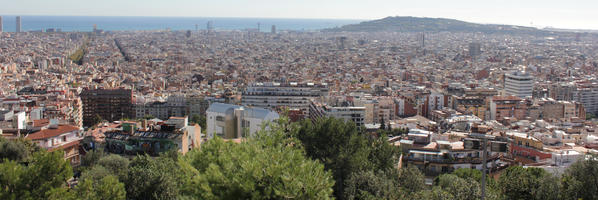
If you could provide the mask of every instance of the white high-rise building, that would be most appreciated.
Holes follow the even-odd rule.
[[[505,92],[507,95],[516,96],[522,98],[531,97],[534,83],[534,78],[529,73],[522,71],[517,71],[505,74],[504,87]]]
[[[0,18],[0,33],[3,32],[3,19],[1,15]]]

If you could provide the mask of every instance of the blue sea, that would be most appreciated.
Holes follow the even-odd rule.
[[[285,19],[263,18],[221,18],[199,17],[129,17],[87,16],[21,16],[22,31],[34,31],[45,30],[51,28],[60,29],[63,31],[77,31],[84,32],[93,30],[93,25],[96,24],[98,29],[109,31],[140,30],[196,30],[196,24],[198,29],[203,30],[207,29],[207,24],[210,20],[215,30],[234,30],[257,29],[260,22],[260,30],[264,32],[269,32],[274,24],[278,30],[310,31],[336,27],[349,24],[359,23],[364,20],[326,19]],[[3,16],[3,26],[5,32],[14,32],[16,28],[16,16]]]

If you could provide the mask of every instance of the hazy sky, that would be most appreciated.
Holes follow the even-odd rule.
[[[408,16],[452,18],[471,22],[509,24],[540,27],[551,26],[561,28],[573,28],[598,29],[598,0],[408,0],[262,0],[0,0],[0,15],[74,15],[97,16],[178,16],[277,18],[370,19],[376,19],[391,16]]]

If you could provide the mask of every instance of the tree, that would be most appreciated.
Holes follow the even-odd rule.
[[[561,195],[561,183],[559,177],[548,174],[540,179],[539,187],[534,191],[535,197],[536,200],[556,200],[563,199]]]
[[[452,174],[464,179],[470,178],[477,181],[477,182],[481,184],[481,181],[482,173],[480,170],[468,168],[460,168],[452,172]],[[486,177],[486,186],[490,188],[494,188],[498,187],[496,182],[493,178],[488,175]]]
[[[39,152],[34,154],[32,163],[28,167],[26,179],[27,186],[29,187],[33,198],[42,199],[47,192],[54,188],[65,186],[68,179],[72,178],[73,172],[69,162],[64,159],[64,151],[55,151],[53,152]]]
[[[564,197],[568,197],[572,199],[596,199],[598,196],[598,156],[594,155],[588,155],[585,159],[581,159],[572,165],[567,169],[563,175],[562,180],[562,185]]]
[[[104,149],[95,149],[97,150],[92,150],[86,153],[81,159],[81,166],[84,167],[91,167],[96,164],[96,162],[106,155],[103,150]]]
[[[405,167],[400,170],[399,177],[399,186],[409,193],[412,194],[412,193],[416,193],[424,189],[425,189],[425,183],[424,176],[421,171],[417,168],[413,166],[408,166],[410,167]]]
[[[332,186],[334,182],[329,172],[325,171],[323,165],[318,162],[306,158],[304,152],[301,147],[284,133],[288,124],[283,125],[271,125],[269,131],[260,131],[254,138],[250,138],[239,144],[224,141],[218,138],[209,141],[199,150],[194,150],[185,155],[183,159],[194,169],[184,171],[195,170],[200,174],[190,182],[191,186],[183,187],[193,189],[184,193],[202,199],[330,199],[332,194]]]
[[[499,186],[504,195],[509,199],[534,199],[538,190],[540,186],[540,182],[544,177],[549,175],[547,172],[540,168],[524,168],[520,166],[514,166],[506,169],[503,173],[499,179]]]
[[[444,174],[439,176],[435,180],[435,184],[444,190],[452,194],[456,199],[467,200],[476,200],[481,198],[481,188],[479,183],[471,178],[461,178],[455,175],[451,174]]]
[[[56,188],[48,192],[47,193],[48,199],[73,200],[94,200],[98,199],[107,200],[122,200],[126,199],[126,194],[124,184],[118,181],[118,178],[112,175],[108,175],[96,181],[92,179],[82,179],[77,186],[73,189],[68,189],[64,187]]]
[[[399,151],[388,143],[385,137],[373,138],[361,132],[353,122],[347,122],[342,119],[328,118],[322,118],[313,123],[309,120],[305,120],[300,123],[297,131],[291,131],[292,136],[300,140],[308,156],[323,162],[327,170],[331,170],[336,181],[335,188],[335,196],[338,198],[343,198],[345,182],[351,174],[361,171],[384,171],[394,168],[398,162]]]
[[[0,164],[0,199],[20,199],[29,196],[30,192],[25,189],[26,185],[23,179],[27,173],[27,169],[25,166],[18,164],[16,161],[6,160]]]
[[[203,129],[205,129],[207,128],[206,125],[207,124],[206,117],[203,115],[193,114],[191,117],[190,122],[197,124]]]
[[[96,114],[92,119],[91,125],[94,126],[99,124],[103,122],[105,120],[98,114]]]
[[[122,180],[119,181],[125,181],[125,179],[128,173],[129,164],[130,162],[128,159],[116,154],[112,154],[101,158],[97,161],[97,165],[103,167],[109,171],[116,177],[118,177]]]
[[[346,182],[344,198],[349,200],[358,199],[405,199],[406,197],[403,191],[398,189],[399,187],[398,175],[395,170],[390,170],[392,171],[375,173],[371,171],[362,171],[352,174]]]
[[[129,166],[127,180],[125,187],[126,187],[127,199],[142,199],[146,200],[159,199],[176,199],[179,193],[179,189],[182,185],[179,185],[180,177],[178,165],[171,159],[162,157],[156,158],[152,158],[147,155],[135,157]]]
[[[586,120],[590,120],[596,118],[596,115],[593,113],[586,113]]]
[[[432,200],[458,200],[452,194],[445,190],[444,191],[441,187],[435,186],[437,187],[434,187],[430,190],[422,190],[415,194],[414,194],[412,198],[408,198],[411,199]]]
[[[35,144],[26,144],[31,142],[27,140],[21,139],[13,141],[9,140],[5,140],[4,138],[0,138],[0,162],[5,159],[22,162],[28,160],[32,153],[39,150],[35,148],[31,148]]]
[[[85,179],[74,189],[77,199],[94,200],[94,199],[113,200],[122,200],[126,199],[126,195],[125,188],[124,184],[118,181],[118,178],[112,175],[109,175],[102,178],[97,181],[90,179]]]
[[[69,162],[65,161],[63,157],[64,153],[62,151],[48,152],[39,151],[33,154],[30,162],[26,165],[20,164],[15,161],[6,160],[0,164],[0,199],[47,199],[52,190],[66,186],[66,181],[72,177],[72,169]]]

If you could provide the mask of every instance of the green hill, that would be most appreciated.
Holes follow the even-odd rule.
[[[322,30],[326,32],[425,32],[473,32],[496,33],[524,33],[528,34],[549,33],[546,31],[531,27],[516,26],[508,25],[478,24],[451,19],[441,18],[430,18],[408,17],[398,16],[400,17],[387,17],[382,19],[370,21],[362,22],[358,24],[347,25],[340,27]]]

